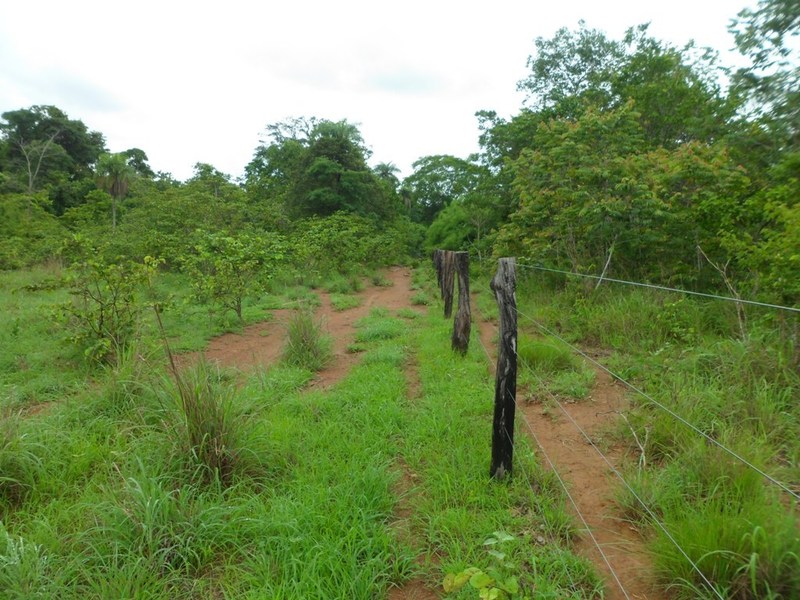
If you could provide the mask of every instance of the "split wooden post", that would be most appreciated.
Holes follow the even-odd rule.
[[[498,269],[491,283],[499,309],[500,319],[499,345],[496,372],[494,417],[493,422],[490,477],[500,480],[512,474],[513,442],[516,399],[517,361],[517,314],[515,290],[516,286],[515,258],[500,258]]]
[[[455,260],[453,251],[443,251],[442,260],[442,295],[444,302],[444,317],[449,319],[452,315],[454,292]]]
[[[468,252],[455,252],[454,256],[455,270],[457,275],[459,292],[458,301],[458,306],[455,318],[452,339],[452,349],[463,355],[467,354],[471,328],[471,317],[469,291],[469,256]]]

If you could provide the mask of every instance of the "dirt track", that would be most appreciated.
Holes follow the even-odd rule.
[[[667,597],[655,590],[650,579],[653,569],[638,533],[619,517],[613,498],[617,484],[605,463],[568,418],[557,409],[551,417],[543,413],[542,404],[519,402],[519,410],[532,428],[542,447],[567,483],[573,498],[631,600],[661,600]],[[341,380],[359,359],[359,355],[346,351],[355,338],[354,324],[376,306],[394,310],[411,307],[410,270],[396,266],[385,273],[390,286],[368,288],[359,294],[364,299],[360,306],[342,311],[333,310],[328,292],[319,292],[321,303],[317,313],[334,339],[333,361],[317,375],[309,387],[326,388]],[[275,310],[271,321],[250,326],[241,333],[219,336],[211,341],[204,353],[209,360],[244,371],[267,367],[279,361],[291,310]],[[594,439],[604,434],[625,402],[622,389],[605,373],[598,372],[595,386],[588,401],[565,405],[571,417]],[[409,504],[403,499],[413,493],[416,477],[399,461],[401,476],[396,491],[400,499],[395,516],[395,525],[399,535],[410,535],[405,530],[410,519]],[[607,599],[625,599],[590,536],[584,534],[577,545],[578,551],[592,560],[606,580]],[[391,590],[389,600],[417,599],[428,600],[440,596],[426,587],[420,579],[412,579],[404,587]],[[494,346],[495,325],[473,315],[481,341],[491,354]],[[408,367],[409,399],[419,393],[415,367]],[[613,448],[605,454],[618,464],[622,455]]]

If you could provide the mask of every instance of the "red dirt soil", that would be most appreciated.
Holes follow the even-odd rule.
[[[344,377],[358,360],[358,354],[347,352],[347,347],[354,342],[355,335],[354,322],[367,315],[373,307],[384,307],[391,310],[409,307],[411,303],[410,272],[407,268],[393,267],[386,272],[385,276],[390,285],[382,287],[370,287],[359,294],[363,300],[360,306],[342,311],[333,310],[329,294],[324,291],[319,292],[321,305],[315,314],[324,322],[324,329],[333,337],[333,358],[326,368],[317,373],[310,387],[317,388],[330,387]],[[212,339],[202,354],[210,361],[225,367],[235,368],[244,371],[268,367],[279,361],[284,345],[288,321],[293,311],[286,309],[274,310],[270,321],[247,326],[241,333],[227,333]],[[185,365],[197,360],[201,353],[195,352],[181,355],[179,359],[180,364]]]

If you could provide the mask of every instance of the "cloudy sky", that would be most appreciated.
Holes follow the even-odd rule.
[[[148,154],[151,166],[183,180],[191,175],[193,163],[206,162],[233,176],[241,175],[267,125],[295,115],[356,122],[374,154],[371,162],[393,162],[408,176],[413,160],[430,154],[452,154],[464,157],[477,150],[476,110],[491,109],[506,117],[518,112],[523,97],[515,91],[537,36],[550,37],[560,26],[575,27],[580,19],[618,39],[628,26],[650,22],[652,35],[681,46],[691,39],[720,51],[726,65],[737,60],[727,26],[738,11],[755,0],[491,0],[408,0],[396,3],[354,0],[285,0],[281,2],[231,0],[216,2],[44,0],[33,2],[5,2],[0,21],[0,112],[41,104],[54,104],[103,134],[112,153],[138,146]]]

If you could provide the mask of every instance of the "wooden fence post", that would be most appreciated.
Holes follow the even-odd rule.
[[[432,258],[433,264],[436,271],[437,278],[437,282],[440,292],[440,296],[444,299],[443,277],[443,250],[434,250]]]
[[[494,291],[500,314],[499,346],[496,371],[495,400],[492,437],[492,447],[490,477],[500,480],[512,474],[514,423],[516,399],[517,359],[517,316],[515,290],[516,286],[515,258],[501,258],[495,275],[491,282],[491,289]]]
[[[454,295],[455,255],[454,251],[443,251],[442,260],[442,295],[444,302],[444,317],[449,319],[452,315],[452,311]]]
[[[469,289],[469,256],[468,252],[454,252],[455,269],[458,279],[458,287],[459,291],[457,312],[454,321],[454,326],[452,338],[452,349],[465,356],[468,350],[471,327],[471,319]]]

